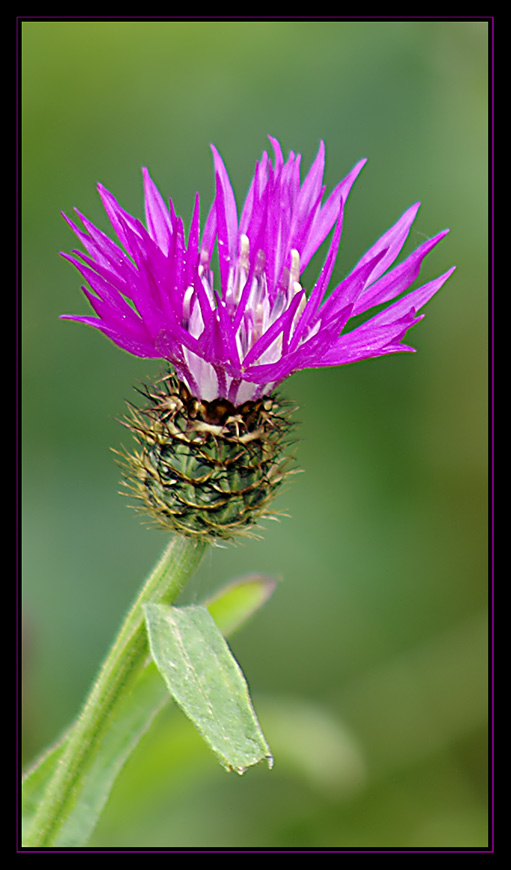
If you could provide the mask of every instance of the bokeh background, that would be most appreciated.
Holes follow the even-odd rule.
[[[277,761],[271,773],[261,766],[240,778],[224,772],[180,713],[169,706],[126,767],[92,842],[110,847],[477,848],[487,845],[487,252],[487,23],[483,21],[161,21],[26,21],[22,26],[22,375],[23,471],[24,757],[27,762],[73,718],[127,606],[166,542],[163,532],[144,527],[118,493],[119,472],[110,449],[130,438],[117,421],[136,383],[158,373],[158,363],[129,357],[93,330],[57,319],[60,313],[88,313],[78,273],[57,254],[77,246],[59,212],[79,208],[99,226],[109,229],[94,185],[101,180],[130,212],[143,218],[141,166],[148,166],[157,184],[188,223],[196,189],[206,210],[215,189],[209,143],[216,143],[227,165],[240,203],[269,133],[302,156],[305,169],[325,140],[329,190],[363,156],[370,158],[349,199],[337,283],[371,244],[417,199],[423,203],[405,252],[447,226],[452,232],[424,263],[421,283],[457,264],[457,271],[427,308],[427,318],[409,335],[418,354],[403,354],[335,369],[303,372],[290,379],[284,390],[299,406],[298,474],[276,505],[290,516],[267,526],[262,539],[211,551],[189,589],[188,600],[198,601],[234,577],[259,570],[280,579],[272,600],[230,644],[250,683],[256,709]],[[304,279],[311,286],[317,259]]]

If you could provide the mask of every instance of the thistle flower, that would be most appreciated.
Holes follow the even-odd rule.
[[[393,265],[404,244],[420,204],[416,203],[371,247],[351,272],[326,296],[340,244],[345,202],[365,160],[360,160],[323,203],[325,154],[323,142],[303,183],[300,179],[300,156],[291,152],[285,163],[278,140],[270,138],[275,158],[264,153],[256,168],[240,217],[227,171],[217,150],[213,147],[217,191],[201,234],[197,194],[188,237],[170,199],[168,208],[147,171],[143,169],[146,225],[126,212],[101,184],[97,188],[121,248],[77,211],[83,230],[66,218],[87,252],[64,256],[74,264],[93,290],[82,288],[97,316],[63,316],[99,329],[124,350],[141,357],[165,359],[176,374],[162,389],[149,389],[151,422],[145,425],[136,411],[130,425],[146,445],[130,465],[139,495],[162,525],[175,527],[175,513],[196,512],[199,503],[208,520],[185,522],[184,533],[224,536],[225,517],[210,526],[212,491],[198,493],[196,479],[207,477],[221,502],[227,490],[237,493],[236,509],[228,510],[227,525],[235,522],[242,490],[254,494],[263,479],[270,482],[256,502],[266,506],[275,481],[280,484],[276,447],[268,450],[268,431],[286,430],[287,411],[282,417],[274,398],[263,403],[286,378],[301,369],[334,366],[411,349],[403,340],[407,331],[421,319],[420,309],[440,288],[453,270],[405,294],[418,275],[424,258],[449,230],[445,230],[423,243],[399,265]],[[317,281],[308,296],[301,283],[301,274],[333,228],[330,246]],[[253,432],[261,432],[261,442],[231,487],[226,470],[241,445],[250,455],[257,441]],[[193,450],[176,464],[176,444],[204,442],[208,435],[217,446],[191,461]],[[350,331],[350,319],[386,302],[392,303]],[[230,455],[219,460],[218,438],[231,443]],[[177,480],[186,482],[187,494],[173,503]],[[154,456],[154,444],[165,445],[166,459]],[[242,524],[254,522],[253,506],[248,508]],[[148,504],[146,494],[148,475],[155,484]],[[215,247],[218,255],[218,275],[211,268]],[[216,463],[222,474],[212,474]],[[171,468],[170,479],[162,469]]]

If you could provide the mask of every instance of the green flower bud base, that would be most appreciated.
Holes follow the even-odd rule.
[[[123,422],[134,434],[140,449],[122,454],[126,487],[139,501],[137,506],[162,528],[192,537],[227,540],[247,532],[260,519],[271,515],[268,508],[289,471],[290,415],[294,409],[274,394],[236,406],[224,398],[209,402],[193,397],[185,385],[172,372],[163,376],[157,384],[145,386],[141,391],[148,404],[141,410],[130,405],[130,417]]]

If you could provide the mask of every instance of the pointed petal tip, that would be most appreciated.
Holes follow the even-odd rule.
[[[351,188],[355,181],[367,162],[368,162],[368,158],[362,158],[356,163],[345,178],[341,181],[340,181],[335,190],[334,193],[340,188],[344,187],[349,181],[349,186],[345,198],[346,200]]]
[[[220,163],[223,163],[221,156],[216,146],[212,143],[210,143],[210,148],[213,154],[215,165],[216,166],[217,165],[217,161],[220,161]]]
[[[72,221],[64,211],[61,211],[60,214],[70,228],[74,230],[74,225]],[[78,214],[80,214],[79,213],[76,207],[73,207],[73,211]]]
[[[352,172],[356,172],[357,176],[359,174],[362,169],[368,161],[369,158],[364,157],[359,160],[354,166]]]
[[[457,267],[458,266],[454,265],[447,270],[439,276],[436,280],[437,282],[441,282],[440,286],[442,286],[449,277],[453,274]],[[434,282],[429,282],[432,283]]]

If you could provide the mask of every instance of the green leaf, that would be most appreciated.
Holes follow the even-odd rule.
[[[67,845],[82,845],[88,840],[116,781],[118,774],[157,714],[170,699],[168,691],[154,663],[150,660],[130,692],[124,699],[112,718],[109,731],[98,751],[92,766],[82,784],[72,810],[59,835],[59,843]],[[275,586],[275,582],[269,578],[255,575],[228,585],[215,596],[208,605],[220,629],[225,633],[234,630],[251,616],[268,598]],[[58,742],[44,753],[24,775],[22,791],[22,823],[24,831],[28,831],[33,817],[66,744],[69,731]]]
[[[58,742],[47,750],[24,775],[22,786],[22,821],[23,839],[30,826],[38,805],[43,796],[46,786],[65,747],[67,736],[67,732]]]
[[[240,580],[235,581],[222,589],[215,595],[204,603],[225,637],[230,635],[251,618],[255,613],[270,597],[276,586],[276,581],[271,577],[255,574]]]
[[[271,767],[273,759],[254,712],[245,679],[224,638],[207,609],[201,606],[176,607],[151,603],[144,606],[152,656],[173,698],[194,724],[218,757],[225,768],[242,774],[249,767],[266,759]]]
[[[83,845],[92,833],[117,777],[124,763],[147,730],[155,716],[168,700],[159,674],[151,662],[144,670],[132,690],[123,698],[99,749],[86,773],[80,781],[80,789],[70,813],[62,825],[56,837],[54,845],[74,847]],[[68,731],[62,741],[44,755],[40,762],[24,777],[22,797],[22,822],[24,831],[28,831],[33,814],[42,798],[48,781],[65,747]]]

